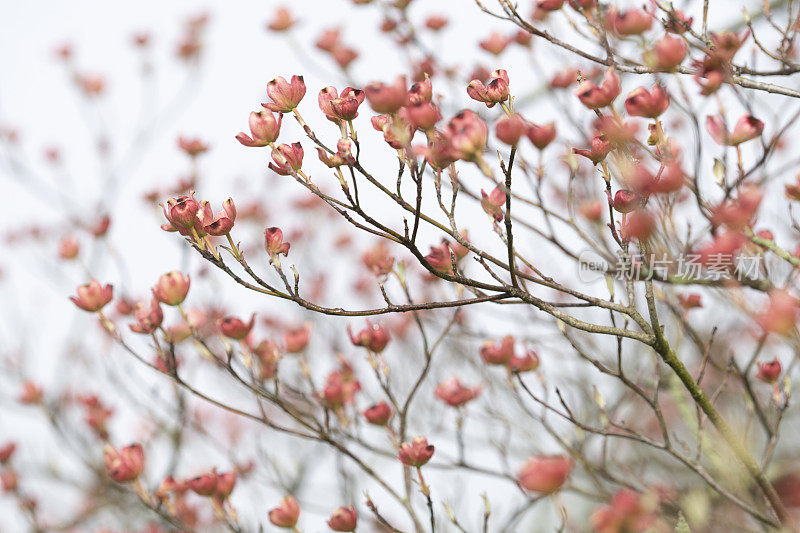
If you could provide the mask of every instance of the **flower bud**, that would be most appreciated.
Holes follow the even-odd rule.
[[[178,148],[191,157],[196,157],[208,150],[208,144],[197,138],[188,138],[183,136],[179,136],[178,141]]]
[[[520,485],[528,491],[535,492],[542,494],[550,494],[556,491],[564,484],[571,472],[574,466],[573,462],[570,458],[563,456],[533,456],[528,460],[519,474],[518,478]]]
[[[459,155],[459,159],[467,161],[473,161],[478,159],[483,152],[486,146],[488,135],[488,128],[485,122],[476,114],[470,110],[463,110],[453,117],[448,124],[446,134],[451,145]]]
[[[668,71],[673,69],[682,63],[688,53],[688,48],[685,41],[679,37],[674,37],[666,35],[656,42],[652,50],[646,53],[644,57],[646,62],[651,66],[661,70]]]
[[[556,138],[556,129],[554,121],[540,126],[532,123],[529,123],[525,132],[526,135],[533,145],[540,150],[542,150],[550,144]]]
[[[495,134],[500,141],[510,146],[515,146],[526,131],[527,127],[525,122],[520,115],[515,113],[510,116],[503,116],[497,123],[495,127]]]
[[[268,29],[275,32],[283,32],[288,30],[295,25],[296,21],[292,16],[290,11],[284,7],[278,7],[275,11],[271,20],[267,25]]]
[[[282,254],[287,257],[290,246],[290,242],[283,242],[283,233],[281,229],[276,227],[265,228],[265,248],[271,258]]]
[[[438,246],[431,246],[429,254],[423,258],[437,271],[444,273],[453,274],[452,264],[451,249],[447,244],[444,243]]]
[[[163,320],[163,313],[157,299],[153,298],[148,306],[142,302],[138,302],[134,309],[134,317],[137,323],[129,325],[130,329],[135,332],[145,334],[151,334],[160,326]]]
[[[497,365],[507,365],[511,360],[514,355],[515,340],[513,336],[508,335],[503,337],[499,344],[495,341],[485,341],[480,349],[481,358],[488,364]]]
[[[282,114],[278,113],[276,119],[272,112],[264,109],[258,112],[251,112],[249,116],[249,126],[252,137],[242,132],[237,134],[236,138],[242,145],[250,147],[260,147],[267,146],[277,140],[280,130],[282,118]]]
[[[511,38],[497,32],[492,32],[489,37],[479,42],[479,46],[484,50],[496,56],[501,54],[506,48],[512,40]]]
[[[447,25],[448,21],[444,16],[433,15],[428,17],[425,21],[425,26],[429,29],[433,31],[439,31]]]
[[[696,293],[690,293],[688,294],[678,294],[677,298],[679,305],[687,311],[694,308],[698,308],[702,307],[702,298],[700,294]]]
[[[610,105],[613,101],[621,92],[620,81],[614,67],[610,67],[606,72],[602,83],[599,87],[592,80],[584,79],[575,91],[575,94],[584,105],[590,109],[598,109]]]
[[[435,449],[434,445],[429,445],[425,437],[419,436],[414,438],[410,444],[406,442],[401,444],[399,449],[398,456],[399,460],[406,466],[415,467],[420,467],[424,465],[430,460],[434,453]]]
[[[306,92],[306,88],[303,77],[295,75],[291,77],[291,82],[287,82],[284,78],[279,76],[272,80],[267,85],[267,95],[273,102],[261,104],[262,106],[271,111],[279,113],[288,113],[295,109],[299,104],[303,98]]]
[[[798,303],[796,299],[787,292],[783,290],[772,290],[769,294],[769,303],[767,307],[754,318],[766,333],[775,333],[781,335],[787,335],[792,333],[798,318]]]
[[[665,25],[666,30],[672,33],[678,34],[682,34],[690,28],[693,21],[693,17],[686,17],[683,11],[678,9],[679,10],[674,10],[667,13],[669,18]]]
[[[187,483],[188,488],[200,496],[211,496],[216,492],[217,480],[217,476],[216,471],[212,471],[194,477],[188,480]]]
[[[122,448],[118,451],[108,444],[104,451],[104,462],[107,473],[113,480],[119,483],[124,483],[133,481],[142,473],[144,466],[144,453],[141,445],[137,444],[133,444]]]
[[[637,9],[630,9],[620,13],[616,8],[611,8],[606,16],[606,23],[613,31],[619,35],[640,35],[652,27],[653,18],[650,14],[643,10]]]
[[[26,405],[32,405],[40,403],[43,398],[43,391],[41,386],[29,380],[28,380],[23,383],[21,391],[18,398],[19,402]]]
[[[223,204],[223,210],[219,212],[211,218],[209,222],[205,223],[202,230],[209,235],[220,236],[229,234],[234,225],[237,213],[235,205],[232,198],[228,198]],[[210,210],[210,206],[207,208]]]
[[[462,406],[474,399],[480,394],[482,387],[479,385],[472,388],[464,386],[459,379],[454,377],[438,384],[435,390],[435,395],[449,406],[456,407]]]
[[[639,204],[639,197],[635,192],[625,189],[619,189],[610,203],[615,210],[621,213],[628,213],[634,210]]]
[[[669,98],[666,91],[661,85],[654,84],[649,92],[643,87],[638,87],[629,93],[625,101],[625,108],[629,115],[654,119],[661,115],[667,108],[669,104]]]
[[[430,102],[421,101],[414,104],[410,104],[404,108],[406,117],[410,125],[415,129],[423,131],[428,131],[433,129],[438,121],[442,118],[439,108]]]
[[[385,426],[393,414],[392,409],[384,400],[378,403],[373,405],[364,411],[363,414],[368,423],[380,426]]]
[[[290,529],[295,527],[299,518],[300,513],[300,509],[294,497],[290,495],[283,498],[280,503],[279,507],[272,509],[269,513],[269,519],[272,524],[278,527]]]
[[[329,120],[336,122],[340,120],[352,120],[358,116],[358,108],[365,99],[365,95],[364,91],[350,87],[345,88],[340,95],[334,87],[329,86],[322,89],[318,96],[319,107]]]
[[[408,98],[407,85],[405,76],[398,76],[393,84],[389,85],[379,82],[372,82],[364,88],[364,93],[372,108],[377,113],[394,113],[405,104]]]
[[[77,297],[73,296],[69,298],[74,304],[85,311],[94,312],[100,311],[104,306],[110,302],[113,296],[113,287],[109,284],[102,286],[96,279],[92,279],[86,284],[82,285],[77,288]]]
[[[4,492],[15,492],[18,487],[18,476],[15,470],[9,468],[0,473],[0,485]]]
[[[348,139],[339,139],[337,142],[337,152],[331,155],[321,148],[317,147],[318,157],[323,163],[330,168],[339,167],[339,166],[352,164],[356,161],[352,154],[352,142]]]
[[[230,471],[217,474],[216,490],[214,496],[217,500],[222,501],[227,500],[235,487],[237,476],[235,472]]]
[[[496,222],[501,222],[504,217],[502,209],[506,202],[506,194],[502,187],[499,185],[488,195],[482,188],[481,193],[481,206],[486,213]]]
[[[269,168],[280,175],[294,175],[301,169],[304,153],[302,146],[298,141],[290,145],[286,144],[282,144],[272,151],[272,158],[274,162],[269,163]]]
[[[171,271],[160,276],[158,281],[152,290],[153,294],[158,301],[167,305],[176,306],[182,303],[186,298],[190,285],[190,279],[189,275],[184,276],[183,274],[177,271]]]
[[[431,102],[433,96],[432,89],[432,83],[429,76],[425,76],[424,80],[415,82],[412,84],[408,92],[408,98],[407,105],[414,105],[423,102]]]
[[[504,101],[509,98],[509,78],[507,72],[501,68],[490,73],[491,78],[486,87],[480,79],[473,79],[467,87],[467,94],[474,100],[485,103],[489,109],[496,104]]]
[[[68,260],[73,259],[78,255],[80,248],[79,242],[74,237],[68,236],[62,239],[59,246],[59,257],[64,260]]]
[[[253,313],[248,323],[244,323],[239,317],[229,316],[222,318],[219,322],[219,327],[222,334],[234,340],[241,340],[247,337],[254,325],[255,313]]]
[[[748,114],[744,114],[737,122],[734,127],[733,132],[729,133],[724,123],[723,119],[719,116],[708,116],[706,120],[706,129],[712,137],[718,144],[730,146],[735,146],[742,143],[760,136],[763,131],[764,126],[763,122]]]
[[[286,352],[291,353],[299,353],[305,350],[309,343],[312,330],[311,324],[307,323],[302,326],[289,329],[284,335],[284,343]]]
[[[522,357],[513,356],[509,362],[509,369],[513,372],[525,372],[534,371],[538,368],[540,361],[538,354],[532,350],[528,350]]]
[[[335,510],[327,522],[328,526],[333,530],[339,532],[350,532],[355,531],[357,524],[357,512],[351,504],[349,507],[340,507]]]
[[[347,331],[352,343],[356,346],[364,347],[373,352],[378,353],[383,351],[391,339],[391,335],[387,329],[380,325],[373,325],[367,320],[367,325],[355,336],[349,324]]]
[[[773,361],[764,363],[760,361],[757,361],[758,371],[756,375],[756,378],[766,383],[773,384],[777,382],[782,371],[782,366],[779,359],[776,356]]]
[[[16,449],[16,443],[12,442],[8,442],[0,447],[0,464],[7,464],[14,453]]]

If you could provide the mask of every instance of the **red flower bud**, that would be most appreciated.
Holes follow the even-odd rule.
[[[283,498],[280,503],[279,507],[272,509],[269,513],[269,519],[272,524],[278,527],[290,529],[296,526],[300,513],[300,509],[294,497],[290,495]]]
[[[133,444],[122,448],[118,451],[108,444],[104,451],[104,462],[107,473],[116,482],[122,483],[134,481],[141,473],[144,467],[144,454],[141,445],[137,444]]]
[[[479,42],[479,46],[484,50],[496,56],[501,54],[506,48],[512,40],[511,38],[497,32],[492,32],[489,37]]]
[[[393,414],[392,409],[386,402],[382,401],[373,405],[364,411],[363,414],[366,420],[371,424],[381,426],[385,426]]]
[[[80,308],[86,311],[93,312],[100,311],[104,306],[110,302],[113,296],[113,287],[109,284],[102,286],[96,279],[92,279],[86,284],[82,285],[77,288],[77,296],[70,297],[71,301]]]
[[[178,148],[191,157],[195,157],[207,151],[209,145],[198,138],[188,138],[183,136],[179,136],[178,141]]]
[[[423,102],[431,102],[433,94],[432,91],[432,83],[430,77],[427,75],[423,81],[414,82],[411,86],[408,92],[408,100],[407,105],[414,105]]]
[[[776,356],[773,361],[764,363],[760,361],[757,361],[758,371],[756,375],[756,378],[766,383],[772,384],[777,382],[782,371],[782,366],[779,359]]]
[[[438,384],[435,390],[435,395],[440,399],[450,406],[455,407],[459,407],[478,397],[481,391],[482,387],[478,385],[472,388],[464,386],[459,379],[454,377]]]
[[[502,209],[506,202],[506,194],[502,187],[499,185],[488,195],[482,188],[481,193],[481,206],[486,213],[496,222],[501,222],[504,217]]]
[[[532,123],[528,124],[525,134],[534,146],[541,150],[548,146],[556,137],[556,128],[554,122],[551,122],[540,126]]]
[[[639,197],[635,192],[625,189],[619,189],[612,200],[609,199],[612,206],[615,210],[621,213],[628,213],[634,210],[639,204]]]
[[[510,82],[507,72],[501,68],[492,72],[490,76],[491,78],[486,87],[480,79],[473,79],[467,87],[467,93],[472,99],[486,104],[490,108],[496,104],[504,101],[509,98],[509,86]]]
[[[410,104],[404,108],[406,117],[410,125],[415,129],[423,131],[428,131],[433,129],[438,121],[442,118],[439,108],[430,102],[422,101],[414,104]]]
[[[217,476],[216,471],[206,473],[202,474],[188,480],[187,483],[188,488],[200,496],[210,496],[215,495],[217,483]]]
[[[533,456],[526,463],[518,476],[520,485],[527,490],[543,494],[550,494],[556,491],[565,483],[573,468],[573,462],[570,458],[562,456]]]
[[[424,465],[430,460],[434,453],[435,449],[434,445],[429,445],[425,437],[419,436],[414,438],[410,444],[406,442],[401,444],[399,449],[398,456],[399,460],[406,466],[416,467],[420,467]]]
[[[203,231],[209,235],[220,236],[229,234],[234,225],[237,213],[235,205],[232,199],[228,198],[223,204],[223,210],[214,215],[208,222],[204,219]],[[204,209],[210,211],[210,207],[207,202],[203,202]]]
[[[653,17],[648,13],[639,9],[630,9],[620,13],[616,8],[611,8],[606,16],[606,22],[607,26],[619,35],[639,35],[652,28]]]
[[[405,104],[408,98],[407,85],[405,76],[398,76],[393,84],[389,85],[379,82],[372,82],[364,88],[364,92],[373,110],[378,113],[394,113]]]
[[[429,29],[433,31],[438,31],[445,27],[448,23],[448,19],[442,16],[434,15],[428,17],[425,21],[425,26]]]
[[[286,352],[291,353],[300,353],[309,345],[312,328],[311,324],[307,323],[299,327],[289,329],[284,335],[284,343]]]
[[[165,304],[173,306],[178,305],[184,301],[190,287],[190,277],[177,271],[171,271],[171,272],[161,275],[158,281],[152,290],[153,294],[158,301]]]
[[[306,92],[306,88],[303,77],[295,75],[291,77],[291,82],[287,82],[284,78],[279,76],[272,80],[267,85],[267,95],[273,102],[261,104],[262,106],[271,111],[281,113],[288,113],[295,109],[299,104],[303,98]]]
[[[488,127],[484,121],[476,114],[472,111],[468,110],[463,110],[452,118],[447,126],[446,134],[450,144],[455,151],[459,156],[458,158],[467,161],[472,161],[477,159],[483,152],[486,146],[488,135]]]
[[[323,30],[315,44],[317,48],[324,51],[331,52],[338,46],[340,46],[341,32],[337,27],[332,29]]]
[[[509,369],[513,372],[523,372],[534,371],[538,368],[540,361],[538,354],[532,350],[528,350],[523,356],[519,357],[516,356],[512,357],[509,363]]]
[[[298,141],[290,145],[286,144],[282,144],[272,151],[272,158],[274,162],[269,163],[269,168],[280,175],[294,175],[301,169],[304,153],[302,146]]]
[[[643,87],[638,87],[629,93],[625,101],[625,108],[629,115],[654,119],[662,114],[667,108],[669,104],[669,98],[666,91],[661,85],[654,84],[649,92]]]
[[[380,241],[377,245],[369,249],[362,257],[362,262],[371,272],[377,276],[385,276],[391,272],[394,264],[394,259],[389,252],[388,248],[385,241]]]
[[[290,11],[284,7],[278,7],[275,11],[271,20],[267,25],[267,28],[272,31],[279,32],[283,32],[288,30],[295,25],[296,21],[292,16]]]
[[[214,497],[220,501],[226,500],[232,492],[235,486],[237,478],[236,473],[231,471],[217,474],[216,487]]]
[[[499,344],[495,341],[485,341],[480,349],[481,358],[488,364],[497,365],[507,365],[514,355],[515,340],[513,336],[508,335],[503,337]]]
[[[682,38],[667,35],[656,42],[652,50],[645,54],[645,61],[652,66],[659,69],[668,71],[680,65],[688,53],[688,47]]]
[[[333,530],[339,532],[350,532],[355,531],[357,524],[357,512],[351,504],[349,507],[340,507],[335,510],[327,522],[328,526]]]
[[[584,105],[590,109],[598,109],[610,105],[613,101],[621,92],[620,81],[613,66],[606,71],[602,84],[598,87],[592,80],[584,79],[575,91],[575,94]]]
[[[151,334],[160,326],[163,320],[163,313],[157,299],[153,298],[148,306],[143,302],[138,302],[134,309],[134,317],[137,323],[129,325],[130,329],[135,332],[145,334]]]
[[[596,164],[604,160],[607,155],[610,151],[612,147],[606,136],[601,134],[592,138],[590,150],[573,148],[573,152],[579,155],[586,157]]]
[[[348,139],[339,139],[337,142],[337,152],[331,155],[321,148],[317,147],[318,157],[323,163],[330,168],[341,166],[347,164],[352,164],[356,161],[352,154],[352,142]]]
[[[68,236],[62,239],[59,246],[59,257],[65,260],[74,259],[78,255],[80,248],[79,242],[73,237]]]
[[[8,442],[0,447],[0,464],[4,464],[8,463],[11,457],[16,449],[16,444],[13,442]]]
[[[265,248],[271,258],[273,258],[281,254],[287,256],[291,243],[283,241],[283,233],[281,229],[276,227],[265,228]]]
[[[764,123],[749,114],[745,114],[737,121],[732,132],[728,132],[723,120],[720,116],[708,116],[706,120],[706,129],[712,137],[718,144],[730,146],[734,146],[758,137],[763,133]]]
[[[329,86],[322,89],[318,96],[319,107],[329,120],[336,122],[340,120],[352,120],[358,116],[358,108],[365,99],[365,93],[361,90],[350,87],[345,88],[340,95],[334,87]]]
[[[391,339],[391,335],[387,329],[380,325],[372,325],[368,320],[367,325],[356,335],[354,335],[350,325],[346,328],[352,343],[356,346],[364,347],[375,353],[379,353],[383,351]]]
[[[423,258],[436,270],[443,273],[448,273],[452,274],[452,260],[450,247],[445,243],[438,246],[431,246],[429,254]]]
[[[252,137],[242,132],[237,134],[236,138],[242,145],[250,147],[262,147],[270,144],[277,140],[280,130],[282,118],[282,114],[278,112],[277,119],[270,110],[262,110],[258,112],[251,112],[249,116],[249,126]]]
[[[515,146],[528,128],[525,122],[520,115],[515,113],[510,116],[503,116],[497,123],[495,127],[495,132],[498,140],[510,146]]]
[[[248,323],[244,323],[239,317],[230,316],[220,319],[219,326],[221,333],[227,337],[236,340],[241,340],[247,337],[254,325],[255,313],[253,313]]]

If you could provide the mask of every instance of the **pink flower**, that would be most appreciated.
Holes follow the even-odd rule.
[[[528,491],[544,494],[550,494],[558,490],[565,482],[569,476],[574,466],[573,462],[570,458],[563,456],[532,456],[525,464],[518,476],[519,484]]]
[[[200,209],[200,205],[194,197],[194,191],[188,196],[183,196],[168,199],[166,207],[162,203],[162,209],[168,221],[172,228],[161,226],[168,231],[182,230],[189,230],[197,225],[197,215]],[[184,233],[180,234],[190,234],[190,232]]]
[[[80,248],[79,242],[73,237],[67,236],[62,239],[59,245],[59,257],[65,260],[74,259],[78,255]]]
[[[606,24],[615,32],[620,35],[638,35],[643,33],[652,27],[653,17],[648,13],[639,9],[630,9],[620,13],[616,8],[612,8],[606,16]]]
[[[178,143],[179,148],[191,157],[195,157],[207,151],[209,145],[198,138],[188,138],[183,136],[179,136]]]
[[[351,504],[349,507],[340,507],[335,510],[327,522],[328,526],[333,530],[339,532],[350,532],[355,531],[357,524],[357,512]]]
[[[29,380],[28,380],[23,383],[21,392],[18,399],[21,404],[32,405],[40,403],[43,398],[43,390],[41,386]]]
[[[510,116],[504,116],[499,120],[495,126],[495,134],[500,141],[510,146],[515,146],[526,132],[528,128],[527,124],[519,114],[514,113]]]
[[[267,146],[277,140],[280,130],[282,118],[282,114],[278,113],[276,118],[271,111],[266,110],[262,110],[258,112],[251,112],[249,116],[249,126],[252,137],[242,132],[236,135],[236,139],[245,146],[252,147],[260,147]]]
[[[373,405],[364,411],[363,414],[368,423],[380,426],[385,426],[393,414],[392,409],[384,400],[378,403]]]
[[[289,329],[284,335],[284,343],[286,352],[291,353],[300,353],[309,345],[312,328],[311,323],[307,323],[302,326]]]
[[[255,313],[253,313],[248,323],[245,323],[237,317],[233,316],[228,316],[220,319],[219,326],[221,333],[227,337],[236,340],[241,340],[247,337],[254,325]]]
[[[287,257],[290,247],[290,242],[283,242],[283,233],[281,229],[276,227],[265,228],[265,248],[271,258],[271,260],[281,254]]]
[[[646,60],[655,67],[662,70],[670,70],[680,65],[688,53],[688,47],[686,43],[682,38],[666,35],[656,42],[652,51],[646,56]]]
[[[267,95],[273,102],[261,104],[262,106],[271,111],[279,113],[288,113],[295,109],[299,104],[303,98],[306,92],[306,86],[304,82],[303,76],[293,75],[289,83],[282,77],[276,77],[267,84]]]
[[[420,152],[424,155],[427,162],[435,169],[442,170],[446,168],[459,159],[461,154],[453,145],[449,136],[438,132],[434,132],[426,147],[421,148]]]
[[[160,326],[163,320],[163,313],[157,299],[153,298],[150,302],[149,307],[143,302],[138,302],[134,309],[134,317],[137,323],[129,325],[130,329],[135,332],[145,334],[151,334]]]
[[[654,84],[650,91],[641,86],[629,93],[625,101],[625,108],[629,115],[654,119],[662,114],[667,108],[669,104],[669,98],[665,89],[658,84]]]
[[[8,442],[1,446],[0,447],[0,464],[7,464],[14,453],[16,449],[16,444],[13,442]]]
[[[304,152],[302,146],[298,141],[290,145],[286,144],[282,144],[273,149],[271,156],[274,162],[269,163],[269,168],[280,175],[295,175],[301,169],[303,160]]]
[[[363,91],[349,87],[345,88],[340,95],[334,87],[329,86],[322,89],[318,96],[319,107],[329,120],[336,122],[343,120],[352,120],[358,116],[358,108],[365,99],[365,95]]]
[[[406,118],[411,126],[415,129],[423,131],[429,131],[433,129],[438,121],[442,118],[441,112],[438,107],[428,101],[421,101],[407,105],[404,109]]]
[[[375,353],[379,353],[383,351],[391,339],[391,335],[387,329],[380,325],[374,325],[367,321],[366,327],[354,335],[350,325],[346,328],[352,343],[356,346],[364,347]]]
[[[352,142],[348,139],[339,139],[337,142],[337,151],[332,155],[321,148],[317,147],[318,157],[323,163],[330,168],[339,167],[339,166],[352,164],[356,161],[352,154]]]
[[[550,144],[556,138],[556,129],[554,121],[540,126],[533,123],[529,123],[525,132],[526,135],[533,145],[540,150],[542,150]]]
[[[435,449],[433,445],[429,445],[425,437],[419,436],[414,438],[410,444],[406,442],[401,444],[399,449],[398,456],[399,460],[406,466],[416,467],[420,467],[424,465],[430,460],[434,453]]]
[[[446,17],[435,15],[433,15],[428,17],[425,21],[425,26],[429,29],[433,31],[439,31],[447,25],[448,21]]]
[[[473,161],[478,159],[485,149],[488,137],[488,127],[484,121],[476,114],[470,110],[463,110],[453,117],[450,121],[447,126],[446,134],[452,147],[459,154],[458,158],[467,161]]]
[[[267,25],[267,28],[272,31],[279,32],[283,32],[289,30],[297,21],[292,16],[290,11],[284,7],[278,7],[275,11],[271,20]]]
[[[485,341],[480,349],[481,358],[488,364],[497,365],[507,365],[514,355],[515,340],[513,336],[508,335],[502,338],[499,344],[495,341]]]
[[[590,519],[593,530],[598,533],[615,533],[659,530],[654,526],[658,519],[655,513],[656,507],[645,503],[645,499],[635,492],[627,488],[619,491],[613,496],[608,504],[599,508],[591,514]]]
[[[102,286],[96,279],[92,279],[86,284],[82,285],[77,288],[77,297],[70,297],[73,303],[83,310],[91,312],[95,312],[99,311],[113,299],[113,287],[109,284]]]
[[[431,246],[429,254],[424,257],[431,267],[440,272],[451,274],[453,273],[451,251],[450,247],[445,243],[438,246]]]
[[[757,361],[758,370],[756,378],[766,383],[773,384],[777,382],[782,371],[782,366],[779,359],[776,356],[773,361],[764,363],[760,361]]]
[[[534,371],[538,368],[540,361],[538,354],[532,350],[528,350],[522,357],[513,356],[509,362],[509,369],[513,372],[523,372]]]
[[[730,146],[734,146],[758,137],[763,133],[764,123],[748,113],[739,118],[734,127],[733,131],[729,133],[721,116],[708,116],[706,120],[706,129],[712,137],[718,144]]]
[[[635,192],[625,189],[620,189],[609,202],[615,210],[621,213],[629,213],[635,209],[640,204],[640,198]]]
[[[411,86],[408,92],[408,100],[407,105],[412,105],[424,102],[431,102],[433,96],[432,89],[432,83],[429,76],[425,76],[423,81],[414,82]]]
[[[407,85],[405,76],[398,76],[391,85],[385,84],[382,82],[372,82],[364,88],[364,92],[373,110],[378,113],[394,113],[405,104],[408,98]]]
[[[438,384],[435,391],[436,396],[450,406],[455,407],[459,407],[478,397],[482,388],[480,385],[471,388],[463,385],[458,378],[455,377]]]
[[[223,210],[219,212],[212,217],[204,216],[204,220],[203,231],[209,235],[220,236],[229,234],[234,225],[237,213],[233,200],[229,197],[223,204]],[[210,213],[210,207],[208,202],[202,202],[202,211]]]
[[[575,94],[584,105],[590,109],[598,109],[610,105],[613,101],[621,92],[620,81],[613,66],[606,71],[602,84],[598,86],[591,80],[585,79],[581,82],[575,92]]]
[[[769,303],[767,307],[755,317],[756,321],[765,332],[787,335],[792,332],[797,321],[799,309],[797,300],[787,292],[783,290],[774,290],[769,293]]]
[[[118,451],[108,444],[104,451],[104,462],[107,473],[113,480],[119,483],[124,483],[133,481],[142,473],[144,466],[144,454],[141,445],[137,444],[133,444],[122,448]]]
[[[479,42],[479,46],[484,50],[496,56],[501,54],[511,42],[513,39],[497,32],[492,32],[489,37]]]
[[[386,244],[383,240],[363,254],[362,258],[362,262],[371,272],[377,276],[385,276],[391,272],[394,264],[394,257],[390,254]]]
[[[496,104],[504,101],[509,98],[509,86],[510,82],[507,72],[501,68],[492,72],[490,76],[490,80],[486,86],[478,79],[473,79],[467,87],[467,94],[474,100],[485,103],[489,109]]]
[[[188,292],[190,285],[190,277],[177,271],[171,271],[171,272],[161,275],[158,281],[152,290],[153,294],[158,301],[165,304],[174,306],[178,305],[184,301]]]
[[[294,528],[299,518],[300,513],[300,509],[294,497],[290,495],[283,498],[277,508],[272,509],[269,513],[269,519],[272,524],[278,527],[290,529]]]
[[[504,217],[502,209],[506,202],[506,194],[502,186],[499,185],[488,195],[482,188],[481,193],[481,206],[486,213],[496,222],[501,222]]]

